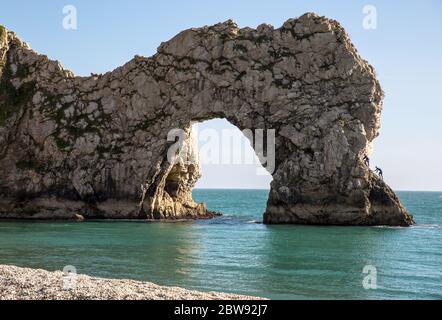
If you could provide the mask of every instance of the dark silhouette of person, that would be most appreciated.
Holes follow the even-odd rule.
[[[363,161],[364,161],[367,167],[371,166],[370,165],[370,160],[367,155],[364,155]]]
[[[381,178],[383,181],[383,172],[381,168],[380,170],[380,168],[376,166],[375,171]]]

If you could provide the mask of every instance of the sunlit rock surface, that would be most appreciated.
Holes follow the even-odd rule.
[[[383,94],[372,67],[358,55],[348,36],[338,22],[309,13],[297,19],[290,19],[277,29],[269,25],[241,29],[232,21],[184,31],[169,41],[161,44],[156,55],[148,58],[138,56],[123,66],[105,74],[78,78],[58,63],[34,52],[12,32],[0,28],[0,216],[18,218],[121,218],[169,219],[213,217],[214,213],[192,200],[191,189],[201,174],[191,137],[191,122],[223,117],[241,129],[274,129],[276,133],[276,166],[265,216],[264,223],[335,224],[350,225],[410,225],[412,220],[394,193],[379,177],[372,173],[363,161],[379,131]],[[193,155],[171,163],[166,153],[173,142],[166,139],[173,128],[183,128],[186,138],[181,155]]]

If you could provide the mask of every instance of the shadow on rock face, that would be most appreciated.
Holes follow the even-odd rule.
[[[363,160],[379,131],[383,94],[372,67],[360,57],[343,28],[336,22],[309,12],[298,19],[288,19],[280,29],[264,24],[255,29],[239,27],[230,20],[213,26],[186,30],[161,45],[155,55],[149,58],[138,56],[121,67],[102,75],[76,77],[58,63],[34,52],[12,32],[0,29],[0,71],[2,75],[0,90],[0,217],[61,218],[79,213],[85,217],[171,219],[213,217],[204,205],[192,201],[191,191],[201,173],[198,161],[170,163],[166,157],[172,142],[167,141],[168,133],[176,127],[185,131],[184,156],[195,153],[191,138],[191,122],[216,118],[225,118],[240,129],[275,129],[275,167],[264,223],[281,223],[364,225],[368,224],[409,225],[412,220],[392,190],[373,176]]]

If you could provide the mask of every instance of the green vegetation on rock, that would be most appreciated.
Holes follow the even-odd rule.
[[[0,25],[0,126],[5,126],[7,120],[20,111],[32,98],[35,91],[35,87],[36,85],[34,81],[23,83],[20,87],[16,88],[12,85],[11,80],[13,76],[11,69],[6,62],[6,55],[3,49],[7,40],[7,31],[4,26]],[[25,78],[29,71],[24,66],[20,66],[17,70],[15,77]]]
[[[35,91],[35,81],[24,83],[17,89],[12,85],[11,80],[12,76],[10,68],[5,68],[1,76],[0,83],[0,126],[4,126],[9,118],[21,110],[32,98]]]

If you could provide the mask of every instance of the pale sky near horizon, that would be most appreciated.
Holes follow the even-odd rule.
[[[116,4],[101,0],[93,1],[80,0],[58,1],[45,0],[31,1],[16,0],[2,3],[0,11],[0,23],[14,31],[35,50],[61,62],[67,68],[79,75],[109,71],[125,63],[137,54],[147,56],[153,55],[160,43],[168,40],[184,29],[214,24],[232,18],[241,27],[255,27],[264,22],[280,27],[286,19],[297,17],[308,11],[313,11],[339,21],[347,31],[361,56],[374,66],[382,86],[386,94],[380,135],[375,141],[371,162],[384,170],[385,179],[395,190],[442,190],[442,104],[440,96],[442,89],[442,1],[340,1],[336,3],[324,0],[296,1],[285,0],[277,1],[227,0],[212,2],[199,0],[179,1],[120,1]],[[255,166],[222,165],[203,165],[203,176],[196,187],[225,188],[267,188],[271,177],[256,176]],[[63,7],[69,4],[77,8],[78,30],[66,30],[62,28]],[[364,16],[363,9],[364,5],[374,5],[377,10],[377,30],[364,30],[362,23]],[[219,130],[230,127],[226,121],[217,120],[200,125],[200,129],[210,127]]]

